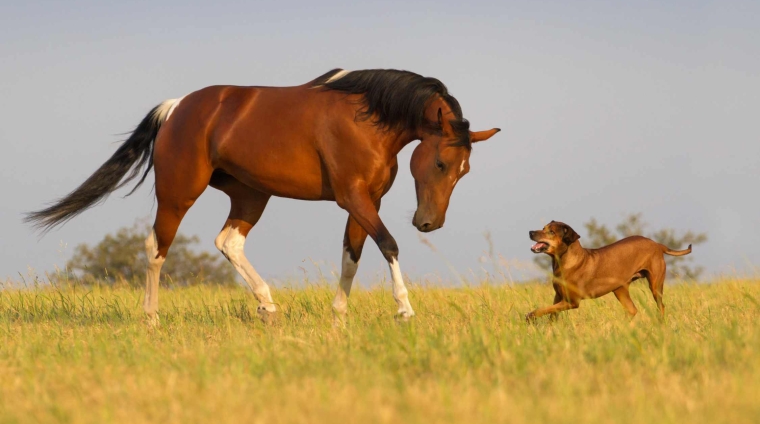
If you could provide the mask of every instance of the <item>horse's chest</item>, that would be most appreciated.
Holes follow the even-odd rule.
[[[376,196],[374,197],[382,196],[388,192],[392,186],[397,174],[398,168],[397,160],[394,159],[390,165],[383,168],[375,174],[375,177],[372,182],[370,190]]]

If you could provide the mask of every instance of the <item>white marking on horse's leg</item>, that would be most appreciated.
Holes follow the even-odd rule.
[[[226,240],[231,229],[231,225],[230,227],[229,225],[224,227],[216,238],[214,242],[215,245],[218,250],[226,257],[226,255],[223,248],[225,240]]]
[[[269,312],[276,312],[276,307],[273,301],[269,287],[252,266],[245,256],[244,251],[245,237],[241,234],[237,228],[226,227],[222,232],[227,231],[227,235],[220,249],[244,279],[256,298],[261,303],[259,307],[264,309]],[[221,232],[217,239],[222,236]]]
[[[146,254],[148,262],[146,277],[146,287],[144,303],[144,311],[152,322],[157,323],[158,295],[159,280],[161,268],[166,258],[158,256],[158,249],[155,231],[151,231],[151,233],[145,242]]]
[[[345,76],[346,75],[352,71],[346,70],[341,70],[331,77],[324,83],[326,84],[335,81]]]
[[[397,303],[399,308],[397,313],[399,317],[408,318],[415,315],[408,298],[408,290],[404,283],[400,267],[396,258],[392,258],[391,262],[389,262],[393,283],[393,296]]]
[[[342,261],[341,277],[339,283],[336,295],[332,304],[333,310],[336,317],[341,317],[346,315],[347,311],[348,295],[349,297],[353,281],[353,280],[358,269],[358,260],[356,263],[352,260],[347,248],[344,247]]]

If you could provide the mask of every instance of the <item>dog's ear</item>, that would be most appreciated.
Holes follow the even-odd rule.
[[[569,226],[564,224],[563,229],[564,233],[562,238],[563,242],[564,243],[569,246],[570,245],[579,239],[580,239],[580,236]]]

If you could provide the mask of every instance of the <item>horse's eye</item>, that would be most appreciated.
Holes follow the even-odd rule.
[[[439,170],[443,171],[445,167],[444,163],[437,159],[436,162],[436,166]]]

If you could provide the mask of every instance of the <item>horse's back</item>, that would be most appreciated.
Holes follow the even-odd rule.
[[[249,186],[274,195],[308,199],[329,199],[331,196],[317,146],[319,137],[326,132],[319,129],[324,123],[323,117],[330,114],[324,108],[324,99],[319,90],[311,90],[305,87],[251,87],[222,85],[203,88],[184,97],[174,111],[157,142],[156,151],[164,152],[166,157],[188,154],[202,157],[212,168],[229,174]]]

